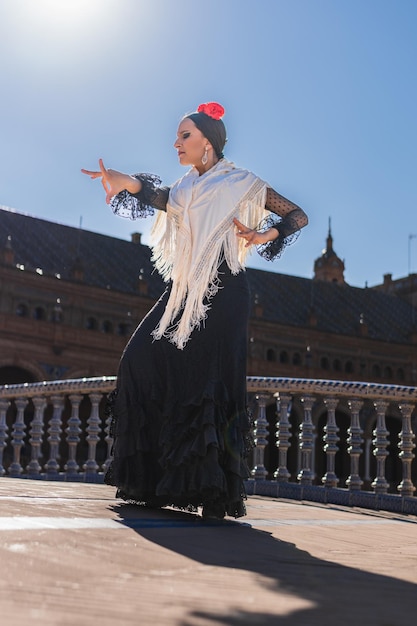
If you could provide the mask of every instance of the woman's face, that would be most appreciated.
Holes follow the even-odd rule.
[[[178,153],[179,160],[182,165],[201,165],[201,160],[205,152],[206,147],[209,149],[210,145],[207,139],[196,126],[192,120],[186,117],[180,124],[178,128],[177,137],[174,146]]]

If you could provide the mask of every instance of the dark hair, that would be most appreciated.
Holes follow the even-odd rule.
[[[196,126],[209,141],[213,147],[216,154],[219,159],[223,158],[223,151],[226,141],[226,127],[221,119],[217,120],[203,112],[195,112],[185,116],[184,119],[191,119]]]

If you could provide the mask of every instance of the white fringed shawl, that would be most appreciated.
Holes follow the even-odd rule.
[[[246,241],[237,237],[233,220],[234,216],[251,228],[255,228],[264,216],[267,184],[249,171],[240,169],[226,159],[222,159],[201,177],[194,167],[171,187],[166,212],[160,211],[152,231],[153,260],[156,267],[166,281],[172,280],[172,289],[163,315],[152,336],[156,339],[166,337],[179,348],[183,349],[193,330],[205,319],[210,306],[209,301],[218,291],[218,267],[225,259],[233,275],[244,269],[245,260],[250,249],[245,247]]]

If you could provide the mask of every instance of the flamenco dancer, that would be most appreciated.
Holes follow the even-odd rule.
[[[173,506],[195,511],[201,506],[203,518],[241,517],[246,514],[244,481],[249,475],[246,458],[251,446],[251,423],[247,408],[246,382],[247,331],[250,308],[250,296],[244,268],[248,253],[254,245],[266,259],[275,260],[308,222],[305,212],[278,193],[255,174],[237,167],[222,155],[226,140],[223,107],[217,103],[206,103],[180,121],[174,145],[180,164],[190,167],[183,177],[168,187],[163,185],[157,176],[143,173],[132,175],[106,168],[100,159],[98,171],[81,170],[93,179],[101,179],[108,203],[116,215],[134,218],[157,214],[152,233],[153,262],[167,283],[166,290],[132,335],[121,357],[115,390],[111,395],[113,458],[105,477],[106,483],[117,487],[117,497],[151,507]]]

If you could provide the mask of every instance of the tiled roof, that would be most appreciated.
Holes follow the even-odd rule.
[[[385,341],[407,343],[417,319],[417,311],[405,300],[373,289],[352,287],[348,285],[296,277],[249,269],[251,288],[257,296],[258,304],[263,307],[263,318],[276,323],[301,327],[309,326],[310,314],[317,319],[316,328],[320,331],[358,336],[361,320],[367,327],[369,337]]]
[[[62,279],[71,280],[71,271],[75,264],[80,262],[84,270],[84,284],[134,294],[138,293],[138,277],[141,273],[148,284],[148,295],[156,300],[164,288],[163,281],[151,265],[149,248],[144,245],[32,217],[0,208],[0,250],[5,247],[9,235],[15,256],[15,262],[33,270],[39,268],[47,275],[60,274]],[[248,268],[247,273],[253,297],[263,309],[263,319],[280,324],[301,327],[309,326],[310,314],[314,315],[317,321],[315,328],[321,331],[357,336],[361,318],[367,326],[369,338],[406,344],[414,326],[417,313],[409,303],[402,299],[376,290],[313,280]]]
[[[46,276],[59,274],[63,280],[70,280],[73,267],[80,264],[84,272],[84,284],[134,294],[138,294],[138,278],[141,273],[148,283],[148,295],[156,299],[161,295],[163,288],[163,281],[154,269],[150,259],[150,249],[146,246],[104,235],[28,216],[3,209],[0,213],[0,251],[6,244],[8,236],[11,236],[11,243],[15,256],[15,263],[23,265],[28,269],[40,268]]]

